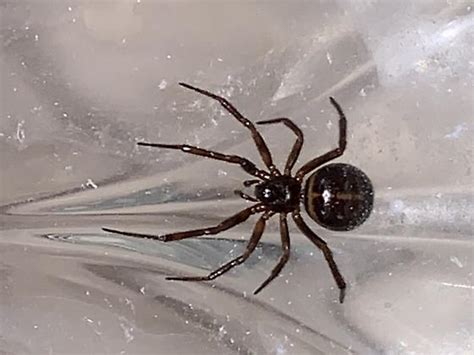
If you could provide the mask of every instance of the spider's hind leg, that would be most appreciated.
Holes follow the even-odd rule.
[[[184,281],[209,281],[214,279],[222,275],[227,272],[234,267],[243,263],[251,254],[256,248],[265,228],[266,222],[274,213],[267,210],[260,218],[257,222],[255,226],[251,237],[246,247],[244,253],[223,265],[217,269],[206,276],[186,276],[166,277],[167,280]]]
[[[335,281],[340,291],[339,298],[341,305],[344,301],[346,288],[347,286],[342,275],[341,274],[335,261],[331,250],[325,241],[316,235],[303,220],[298,210],[291,215],[297,226],[303,233],[309,239],[322,251],[328,265]]]

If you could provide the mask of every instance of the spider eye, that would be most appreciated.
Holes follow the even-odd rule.
[[[268,187],[266,187],[262,190],[261,195],[261,200],[268,203],[274,202],[278,197],[275,191],[272,189]]]
[[[262,194],[265,199],[271,199],[273,196],[274,195],[272,190],[268,188],[266,188],[264,189]]]
[[[312,219],[322,226],[328,229],[342,231],[346,231],[351,230],[362,224],[370,215],[373,205],[374,194],[372,185],[368,177],[359,169],[353,166],[346,164],[329,164],[318,170],[309,178],[306,184],[306,193],[305,206],[308,213]]]

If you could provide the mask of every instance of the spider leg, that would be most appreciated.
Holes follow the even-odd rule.
[[[279,171],[273,163],[271,154],[263,138],[258,131],[252,122],[243,116],[228,100],[221,96],[212,93],[206,90],[201,89],[182,82],[178,84],[186,88],[197,92],[201,94],[209,97],[217,101],[232,115],[247,128],[250,130],[253,139],[255,143],[263,161],[273,175],[280,175]]]
[[[287,221],[286,214],[281,212],[280,217],[280,229],[283,252],[277,265],[273,269],[270,276],[254,291],[254,295],[258,294],[259,292],[278,276],[281,271],[289,259],[290,255],[290,242]]]
[[[288,157],[285,167],[284,174],[289,175],[291,174],[291,170],[296,162],[301,151],[304,140],[303,132],[301,130],[293,121],[287,118],[278,118],[274,119],[255,122],[258,124],[267,124],[282,123],[292,130],[296,134],[297,138]]]
[[[244,199],[253,202],[259,202],[259,200],[239,190],[235,190],[234,193]]]
[[[301,167],[297,172],[295,176],[297,179],[301,181],[304,175],[315,169],[323,164],[340,156],[344,153],[346,147],[347,139],[346,140],[347,132],[347,121],[344,113],[340,105],[336,101],[333,97],[330,97],[330,101],[337,111],[339,115],[339,142],[338,147],[316,158],[311,160]]]
[[[220,223],[216,226],[205,228],[174,233],[161,235],[153,235],[130,232],[107,228],[102,228],[104,231],[133,237],[151,239],[166,242],[179,240],[194,237],[198,237],[204,235],[213,235],[229,229],[245,221],[253,214],[264,211],[265,207],[261,204],[258,204],[241,211]]]
[[[227,272],[234,267],[243,263],[251,254],[255,250],[262,235],[264,231],[266,222],[275,212],[267,211],[260,218],[257,222],[255,226],[251,237],[249,241],[243,254],[232,260],[226,263],[217,269],[206,276],[180,276],[166,277],[167,280],[184,281],[209,281],[214,279],[222,275]]]
[[[316,235],[309,227],[304,221],[301,216],[299,211],[294,211],[292,216],[296,224],[301,231],[322,251],[327,262],[329,266],[334,279],[340,291],[339,302],[343,303],[345,295],[346,284],[343,277],[340,272],[335,261],[334,260],[332,252],[325,241]]]
[[[237,164],[241,166],[246,172],[261,179],[268,180],[271,176],[266,172],[257,168],[254,163],[245,158],[235,155],[228,155],[204,149],[184,144],[162,144],[156,143],[138,142],[137,145],[144,146],[180,150],[183,152],[191,154],[205,157],[213,159],[227,162],[233,164]]]

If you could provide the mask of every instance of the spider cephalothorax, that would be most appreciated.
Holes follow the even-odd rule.
[[[271,180],[263,181],[255,186],[255,198],[268,206],[273,212],[290,212],[297,208],[300,202],[301,183],[292,177],[288,176],[277,176],[270,179]]]
[[[279,118],[257,122],[257,124],[269,124],[282,123],[293,131],[297,138],[288,157],[283,174],[274,166],[271,154],[264,140],[252,122],[247,119],[226,99],[210,92],[184,83],[179,84],[184,87],[195,91],[216,100],[231,114],[249,130],[268,171],[259,169],[248,159],[235,155],[229,155],[181,144],[164,144],[139,142],[137,145],[180,150],[187,153],[240,165],[246,172],[258,179],[244,181],[244,186],[255,185],[254,196],[250,196],[239,190],[235,191],[240,197],[256,203],[227,219],[216,226],[162,235],[154,235],[130,232],[107,228],[102,230],[128,236],[153,239],[165,242],[178,240],[205,235],[213,235],[229,229],[245,221],[253,214],[262,213],[255,226],[251,237],[243,254],[228,262],[206,276],[189,276],[167,277],[168,280],[195,281],[204,281],[213,280],[246,260],[255,249],[263,234],[267,220],[276,213],[280,213],[280,229],[283,252],[278,263],[269,276],[253,293],[258,293],[278,275],[288,260],[290,253],[290,242],[286,215],[290,213],[297,227],[322,251],[340,291],[339,299],[342,304],[344,299],[346,284],[336,265],[331,251],[326,242],[314,233],[304,221],[300,213],[300,204],[303,203],[310,217],[323,227],[334,230],[343,231],[351,230],[363,223],[369,216],[372,209],[374,195],[372,185],[368,177],[360,170],[348,164],[329,164],[316,171],[322,165],[342,155],[346,147],[346,136],[347,124],[345,116],[339,104],[331,96],[330,101],[339,114],[339,143],[337,148],[311,160],[298,169],[293,176],[291,171],[298,158],[304,140],[302,131],[289,118]],[[315,171],[307,180],[303,189],[303,180],[306,174]]]

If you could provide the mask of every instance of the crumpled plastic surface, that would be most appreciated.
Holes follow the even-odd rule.
[[[2,90],[0,113],[1,210],[0,221],[0,352],[8,354],[66,353],[243,354],[335,354],[358,353],[462,354],[472,352],[473,326],[472,299],[472,142],[473,22],[472,5],[467,1],[396,2],[378,1],[265,2],[187,1],[24,1],[2,4],[0,69]],[[305,131],[305,144],[298,165],[337,146],[337,115],[327,98],[335,96],[348,117],[348,149],[338,161],[353,164],[365,171],[375,186],[375,208],[365,225],[345,234],[324,230],[305,216],[307,222],[330,246],[349,286],[345,303],[338,304],[338,292],[322,254],[290,224],[292,257],[280,276],[256,297],[251,293],[267,276],[281,254],[277,220],[271,221],[257,250],[247,262],[211,283],[185,283],[165,281],[165,276],[178,274],[203,275],[242,252],[255,219],[220,235],[166,244],[103,233],[102,226],[156,234],[213,225],[249,205],[232,194],[248,176],[237,167],[177,152],[138,147],[136,141],[186,143],[223,152],[237,153],[262,164],[248,132],[213,101],[176,85],[183,81],[224,95],[252,120],[289,116]],[[261,127],[276,162],[283,165],[294,138],[284,126]]]

